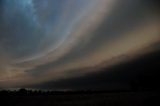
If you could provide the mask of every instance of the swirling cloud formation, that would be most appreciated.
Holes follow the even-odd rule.
[[[111,61],[109,65],[116,64],[113,60],[114,57],[119,57],[123,55],[132,57],[141,52],[145,52],[144,48],[154,43],[159,41],[159,16],[150,3],[150,1],[146,2],[143,0],[121,0],[123,1],[115,0],[1,0],[0,3],[0,70],[0,87],[19,87],[25,85],[35,84],[52,80],[56,81],[57,80],[89,73],[94,72],[90,70],[86,71],[80,70],[82,68],[88,68],[93,67],[106,61]],[[125,56],[122,58],[118,58],[122,61],[126,60]]]

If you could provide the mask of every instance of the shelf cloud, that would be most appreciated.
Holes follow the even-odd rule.
[[[153,8],[155,4],[148,0],[146,3],[145,0],[121,0],[123,1],[115,0],[1,0],[0,3],[0,87],[8,87],[6,88],[18,87],[37,84],[49,81],[53,81],[57,83],[57,81],[64,79],[97,72],[99,70],[89,70],[106,61],[110,61],[110,63],[104,65],[107,67],[136,57],[140,54],[145,54],[147,51],[147,46],[149,51],[153,47],[149,46],[159,42],[160,36],[160,20],[157,8]],[[88,70],[79,70],[87,67]],[[127,55],[131,58],[126,58]],[[102,67],[96,67],[99,69]]]

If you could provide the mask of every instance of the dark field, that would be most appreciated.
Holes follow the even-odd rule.
[[[82,106],[160,106],[160,92],[116,92],[104,93],[100,92],[102,93],[70,93],[72,94],[67,93],[51,95],[18,95],[10,95],[6,96],[4,95],[0,95],[0,102],[1,102],[0,106],[41,106]]]

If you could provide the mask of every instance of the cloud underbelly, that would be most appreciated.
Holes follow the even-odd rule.
[[[76,76],[79,74],[84,74],[93,71],[87,70],[84,72],[75,71],[74,74],[68,74],[73,70],[95,66],[105,61],[112,60],[112,58],[121,56],[122,55],[132,56],[142,49],[159,40],[159,27],[157,15],[151,12],[151,8],[148,7],[148,4],[143,2],[143,0],[137,0],[130,2],[126,0],[120,2],[117,0],[69,0],[65,1],[53,0],[25,0],[27,1],[20,0],[5,0],[3,8],[3,15],[1,28],[3,28],[0,37],[1,39],[0,48],[3,58],[1,62],[0,69],[5,70],[0,72],[0,84],[7,86],[25,85],[33,83],[39,83],[48,80],[56,80],[72,76]]]

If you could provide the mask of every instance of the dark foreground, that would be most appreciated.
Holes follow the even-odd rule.
[[[4,95],[0,95],[0,106],[160,106],[160,92],[109,92],[111,93],[103,92],[105,93],[100,92],[102,93],[70,93],[72,94],[67,93],[51,95],[10,95],[6,96]]]

